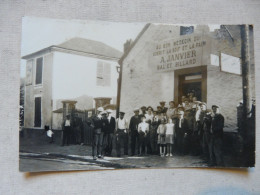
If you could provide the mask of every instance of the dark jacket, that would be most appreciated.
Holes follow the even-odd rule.
[[[107,121],[107,133],[114,133],[115,132],[116,122],[114,117],[111,117],[110,121]]]
[[[138,130],[138,126],[141,121],[140,114],[138,117],[132,116],[130,120],[129,128],[131,132],[136,131]]]
[[[103,125],[102,119],[101,119],[96,115],[92,117],[92,121],[93,129],[102,129]]]
[[[204,117],[202,120],[202,127],[201,125],[202,129],[200,129],[204,132],[202,133],[210,133],[211,124],[212,122],[212,118],[210,114],[206,114],[205,112]]]
[[[183,118],[182,121],[181,128],[179,127],[180,119],[177,120],[176,125],[176,135],[178,136],[179,135],[183,135],[188,132],[188,122],[186,118]]]
[[[107,118],[103,118],[102,116],[101,121],[102,121],[102,125],[101,132],[106,133],[108,133],[108,119]]]
[[[213,121],[211,123],[212,133],[214,137],[222,137],[223,135],[224,121],[224,117],[220,114],[215,114],[215,116],[213,116],[211,120]]]
[[[162,108],[162,113],[166,113],[168,109],[169,108],[166,107]]]

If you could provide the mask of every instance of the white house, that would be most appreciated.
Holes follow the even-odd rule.
[[[26,72],[24,114],[24,128],[42,129],[45,125],[49,125],[55,129],[60,129],[61,117],[53,116],[53,111],[63,109],[61,100],[77,100],[76,109],[85,110],[95,108],[94,98],[101,97],[111,98],[111,104],[115,104],[117,93],[117,84],[118,74],[117,69],[118,65],[118,61],[122,55],[121,52],[103,43],[97,41],[80,38],[73,38],[59,45],[53,45],[43,49],[22,57],[22,59],[27,60],[26,67]]]

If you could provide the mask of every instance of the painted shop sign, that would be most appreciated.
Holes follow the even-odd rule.
[[[173,70],[192,67],[204,65],[208,64],[210,56],[210,40],[207,36],[197,35],[186,35],[180,37],[177,39],[166,40],[155,43],[152,43],[152,47],[150,59],[150,65],[152,66],[153,70],[157,72]]]

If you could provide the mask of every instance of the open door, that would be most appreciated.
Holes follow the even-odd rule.
[[[188,93],[193,92],[195,97],[197,97],[197,100],[200,101],[206,102],[207,93],[206,88],[207,84],[207,78],[206,80],[207,74],[207,70],[205,66],[200,66],[202,67],[189,68],[177,70],[175,71],[174,88],[174,99],[178,101],[178,105],[179,103],[180,105],[182,96],[187,96]]]

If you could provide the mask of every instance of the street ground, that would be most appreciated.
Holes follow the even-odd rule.
[[[26,143],[20,143],[20,171],[26,172],[51,171],[74,170],[96,170],[109,169],[132,168],[159,168],[182,167],[207,167],[207,163],[198,156],[185,155],[183,156],[175,155],[172,157],[161,157],[157,155],[135,156],[108,157],[104,157],[104,159],[93,160],[91,153],[91,146],[79,145],[61,146],[57,144],[49,144],[49,143],[38,145],[33,145]],[[114,152],[112,156],[116,156]]]
[[[88,145],[80,145],[60,146],[60,141],[56,139],[55,143],[50,144],[47,139],[40,139],[36,137],[21,137],[20,140],[20,166],[19,164],[20,171],[27,172],[52,171],[79,170],[93,170],[131,168],[159,168],[182,167],[208,167],[208,163],[199,156],[187,155],[182,156],[175,154],[171,157],[161,157],[157,155],[135,156],[121,156],[120,158],[116,157],[115,149],[113,149],[112,156],[114,157],[104,157],[104,159],[93,160],[91,153],[92,153],[92,148]],[[240,167],[241,163],[241,157],[232,149],[231,145],[227,145],[224,154],[224,159],[225,167]]]

